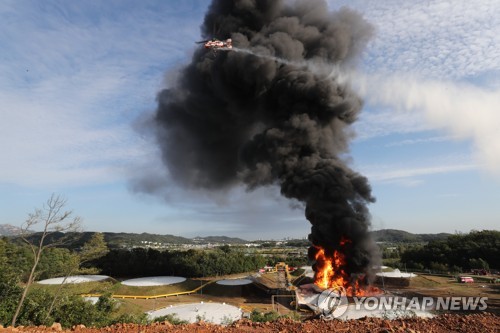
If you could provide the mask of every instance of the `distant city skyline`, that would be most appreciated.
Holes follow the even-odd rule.
[[[160,196],[154,196],[137,191],[134,180],[144,175],[157,174],[168,176],[153,138],[140,129],[156,109],[156,93],[173,82],[178,70],[188,63],[201,38],[199,29],[209,2],[200,0],[172,1],[97,1],[87,2],[18,0],[0,2],[0,88],[1,111],[0,132],[0,223],[20,226],[30,212],[39,207],[55,192],[67,198],[67,208],[82,217],[85,231],[97,231],[169,234],[187,237],[220,235],[250,239],[306,238],[310,228],[301,205],[283,198],[276,187],[260,188],[250,192],[240,187],[221,193],[184,190],[169,180]],[[375,34],[365,50],[355,73],[350,73],[349,80],[365,101],[360,119],[353,125],[354,136],[347,159],[353,169],[368,177],[377,201],[369,206],[373,229],[399,229],[414,233],[465,232],[472,230],[499,229],[500,205],[500,46],[500,3],[492,0],[412,3],[393,0],[373,1],[328,1],[331,11],[346,5],[360,12],[375,28]]]

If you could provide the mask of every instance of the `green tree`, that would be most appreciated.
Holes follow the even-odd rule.
[[[429,268],[434,267],[438,267],[442,268],[446,265],[450,269],[456,270],[457,268],[465,270],[475,268],[500,267],[500,231],[490,230],[484,230],[482,231],[472,231],[468,234],[458,234],[452,235],[444,240],[436,240],[430,242],[424,246],[409,248],[401,254],[401,262],[409,264],[419,264]]]
[[[107,244],[102,233],[95,233],[91,236],[90,240],[85,243],[77,254],[78,262],[76,269],[80,274],[93,274],[100,273],[98,269],[94,267],[83,267],[87,263],[98,259],[106,255],[109,251]]]
[[[477,258],[471,258],[473,259],[469,259],[469,264],[472,269],[484,269],[488,270],[489,268],[489,266],[487,262],[481,258],[475,259]]]
[[[104,239],[104,235],[101,233],[94,233],[91,237],[89,241],[84,244],[80,252],[76,254],[73,254],[71,260],[69,260],[63,280],[56,291],[52,301],[47,311],[47,318],[49,317],[60,294],[66,285],[65,283],[68,277],[76,273],[94,274],[99,272],[97,268],[93,267],[82,268],[82,265],[86,263],[97,259],[105,255],[109,252],[107,245]]]
[[[64,276],[76,265],[78,260],[76,254],[65,248],[51,248],[46,249],[43,254],[38,265],[37,270],[36,278],[37,280]]]

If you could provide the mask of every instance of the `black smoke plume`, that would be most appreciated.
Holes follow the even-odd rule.
[[[373,258],[373,244],[368,233],[370,222],[367,203],[374,201],[367,179],[349,168],[343,158],[348,149],[348,142],[352,135],[349,126],[356,120],[363,103],[346,83],[312,68],[315,63],[329,64],[332,68],[350,66],[362,50],[372,34],[372,27],[356,12],[345,8],[330,13],[324,0],[287,1],[271,0],[214,0],[210,6],[202,26],[203,38],[233,39],[234,50],[212,52],[201,47],[195,53],[190,64],[182,70],[180,77],[174,86],[160,92],[155,120],[157,140],[161,148],[163,160],[173,178],[187,188],[221,189],[243,183],[250,189],[260,186],[274,184],[281,187],[281,192],[285,197],[299,200],[304,203],[306,217],[312,225],[309,239],[315,245],[323,247],[330,256],[339,246],[342,237],[351,240],[343,250],[348,261],[344,269],[347,273],[367,273]],[[317,247],[311,247],[309,256],[314,257]]]

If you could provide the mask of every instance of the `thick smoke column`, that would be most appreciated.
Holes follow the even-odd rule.
[[[156,119],[156,132],[165,163],[174,179],[184,186],[191,188],[222,189],[243,182],[250,189],[263,185],[278,184],[284,196],[300,200],[306,206],[306,216],[312,225],[310,240],[314,245],[321,246],[330,255],[338,248],[341,238],[351,239],[342,250],[348,260],[344,270],[348,273],[367,273],[372,259],[373,243],[368,235],[369,215],[365,204],[374,201],[367,179],[349,168],[339,155],[347,151],[350,132],[348,126],[355,121],[363,103],[345,82],[337,82],[326,74],[318,73],[303,64],[320,62],[342,67],[351,64],[371,36],[372,28],[359,14],[344,8],[337,12],[330,13],[325,2],[306,0],[292,3],[274,0],[213,0],[202,27],[204,38],[232,39],[235,47],[253,52],[219,51],[216,56],[201,48],[194,54],[192,61],[182,72],[176,86],[159,92]],[[309,256],[313,257],[317,248],[311,247]],[[272,58],[285,58],[285,62],[276,61]]]

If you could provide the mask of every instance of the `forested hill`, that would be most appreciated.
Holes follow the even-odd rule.
[[[218,236],[196,237],[192,239],[168,234],[164,235],[145,233],[121,233],[103,232],[104,238],[109,247],[114,248],[133,247],[137,246],[142,247],[161,247],[166,245],[179,244],[207,244],[211,243],[226,244],[243,244],[248,242],[242,239],[223,236]],[[62,246],[72,248],[78,248],[88,241],[95,232],[83,232],[79,233],[70,233],[66,234],[60,233],[54,233],[48,236],[45,241],[47,243],[63,243]],[[27,237],[36,240],[41,236],[41,233],[34,232]],[[19,234],[10,233],[3,236],[12,236],[15,238]]]
[[[206,244],[210,243],[229,244],[242,244],[250,242],[240,238],[222,236],[200,236],[193,238],[187,238],[168,234],[164,235],[145,233],[125,233],[103,232],[105,240],[110,247],[137,246],[154,243],[165,244]],[[434,240],[443,240],[452,234],[447,233],[429,234],[414,234],[402,230],[390,229],[384,229],[371,232],[376,242],[406,243],[411,242],[428,242]],[[14,236],[20,233],[20,228],[6,224],[0,224],[0,236]],[[73,235],[71,243],[77,246],[82,245],[89,240],[93,232],[84,232]],[[62,237],[62,234],[55,234],[53,240]],[[31,237],[37,237],[36,233]]]
[[[380,242],[402,243],[417,242],[427,242],[435,240],[443,240],[449,237],[451,234],[447,233],[429,234],[415,234],[407,232],[402,230],[390,229],[384,229],[380,230],[372,231],[371,233],[375,241]]]
[[[140,243],[145,244],[142,242],[148,242],[148,244],[154,243],[169,244],[207,244],[212,243],[235,244],[243,244],[249,242],[239,238],[233,238],[225,236],[212,236],[189,238],[166,234],[168,235],[164,235],[145,233],[138,234],[132,233],[117,233],[105,232],[104,235],[105,239],[108,244],[127,244],[136,245]],[[87,237],[89,238],[92,233],[88,233]]]
[[[106,232],[102,234],[104,234],[105,240],[111,247],[123,244],[134,245],[144,244],[144,242],[158,243],[173,244],[189,244],[193,243],[191,239],[173,235],[168,234],[164,235],[145,233],[135,234],[137,233],[116,233]],[[90,238],[91,233],[87,236]]]
[[[239,238],[230,237],[224,236],[211,236],[201,237],[199,236],[192,239],[192,241],[196,243],[215,243],[236,244],[242,244],[249,243],[249,241]]]

